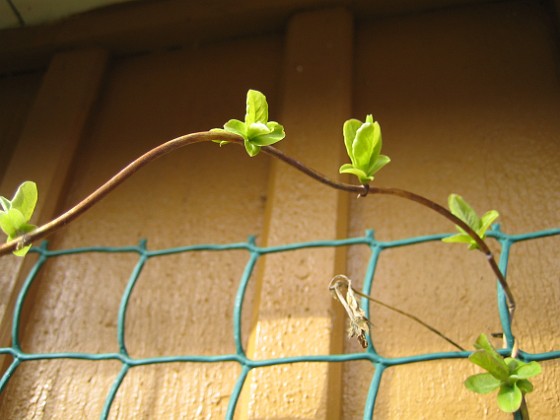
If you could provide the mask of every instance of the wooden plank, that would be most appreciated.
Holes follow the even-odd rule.
[[[83,130],[92,106],[97,96],[107,60],[107,54],[101,50],[90,50],[56,54],[52,60],[27,119],[20,138],[0,185],[2,195],[11,196],[22,181],[33,180],[38,184],[39,200],[32,222],[39,224],[49,220],[54,216],[59,199],[64,192],[64,188],[76,148],[82,136]],[[8,256],[0,257],[0,291],[0,347],[8,346],[10,342],[10,334],[11,320],[15,299],[25,276],[35,258],[31,254],[24,259]]]
[[[287,137],[281,147],[286,152],[331,177],[337,177],[344,147],[341,132],[342,123],[350,116],[351,108],[352,16],[342,8],[296,15],[288,27],[285,56],[282,121],[287,131]],[[298,251],[267,256],[257,288],[260,292],[248,352],[250,357],[260,359],[299,355],[324,354],[340,350],[342,346],[341,318],[333,315],[333,302],[327,288],[332,276],[344,270],[344,250],[328,248]],[[275,162],[271,168],[271,179],[264,238],[268,245],[346,236],[348,195],[339,193],[321,185],[282,163]],[[295,364],[252,370],[246,382],[240,412],[242,418],[290,418],[296,413],[304,418],[337,418],[340,411],[340,366],[321,364]]]

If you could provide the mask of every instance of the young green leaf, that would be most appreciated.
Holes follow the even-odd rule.
[[[241,136],[244,140],[244,145],[247,152],[251,157],[256,156],[260,151],[260,147],[272,145],[284,138],[285,134],[283,126],[274,121],[268,121],[268,105],[265,97],[261,92],[254,90],[249,90],[247,94],[245,121],[241,121],[236,119],[231,119],[224,125],[224,129],[216,129],[210,130],[216,132],[229,132]],[[227,141],[217,141],[222,145],[227,144]]]
[[[4,197],[0,196],[0,204],[2,207],[3,211],[7,211],[6,212],[10,209],[11,205],[11,202]]]
[[[481,221],[481,225],[479,229],[479,231],[483,233],[484,234],[491,226],[494,221],[499,217],[499,213],[495,210],[490,210],[482,216]]]
[[[30,181],[24,181],[18,188],[12,200],[9,200],[4,197],[0,197],[0,203],[3,209],[0,212],[0,228],[7,236],[8,242],[20,236],[27,234],[37,227],[28,223],[32,216],[37,202],[37,188],[35,183]],[[24,256],[30,248],[30,245],[20,247],[12,253],[18,256]]]
[[[229,132],[240,135],[240,136],[245,137],[246,135],[246,128],[244,123],[240,121],[235,119],[230,120],[224,124],[224,129]],[[226,143],[228,142],[223,142]]]
[[[473,375],[465,380],[464,385],[470,390],[477,393],[482,394],[486,394],[491,392],[497,389],[501,385],[501,381],[489,373],[481,373],[479,374]]]
[[[521,379],[516,382],[516,383],[518,387],[523,394],[529,393],[533,391],[533,386],[531,382],[525,379]]]
[[[484,350],[490,353],[491,353],[498,355],[496,356],[501,358],[502,357],[498,354],[486,335],[487,334],[480,334],[474,344],[474,347],[478,350]]]
[[[451,213],[467,224],[480,238],[484,239],[486,235],[486,231],[490,228],[491,224],[499,217],[499,213],[495,210],[491,210],[486,213],[480,219],[471,206],[460,196],[456,194],[451,194],[448,199],[448,205],[451,211]],[[467,243],[470,250],[479,248],[474,239],[469,236],[461,227],[457,226],[456,227],[459,233],[442,239],[443,242],[450,243]]]
[[[500,388],[498,394],[497,400],[499,408],[503,411],[507,413],[512,413],[516,411],[520,408],[522,400],[522,392],[515,383],[511,385],[503,384]]]
[[[451,194],[448,199],[448,204],[450,209],[453,214],[466,223],[470,227],[475,231],[479,229],[481,224],[480,219],[470,205],[460,196],[456,194]]]
[[[27,221],[29,221],[33,214],[37,201],[38,194],[37,191],[37,187],[35,183],[30,181],[24,181],[18,188],[11,203],[12,207],[18,209],[22,214]]]
[[[518,379],[527,379],[537,375],[541,373],[542,369],[540,365],[537,362],[533,361],[532,362],[526,363],[521,362],[512,373],[511,377]]]
[[[18,231],[26,222],[26,221],[23,215],[19,210],[14,208],[10,208],[7,212],[0,212],[0,227],[4,233],[8,236],[9,240],[10,240],[18,235]]]
[[[491,392],[496,389],[499,389],[497,400],[499,408],[503,411],[510,413],[519,410],[523,398],[523,394],[533,391],[533,385],[526,378],[534,376],[541,373],[541,366],[535,361],[527,363],[517,359],[509,357],[504,359],[494,348],[485,334],[481,334],[476,341],[475,345],[476,351],[469,356],[469,360],[487,370],[487,373],[478,374],[470,376],[463,384],[470,390],[482,394]]]
[[[366,184],[374,179],[374,174],[391,161],[390,158],[380,154],[382,143],[382,138],[380,126],[378,122],[374,121],[372,116],[368,114],[364,123],[356,119],[351,119],[346,121],[343,126],[344,144],[351,163],[344,164],[339,168],[339,173],[348,173],[357,176],[359,180],[362,184]]]
[[[480,334],[473,346],[478,350],[469,356],[469,360],[486,370],[498,379],[504,382],[509,377],[510,371],[509,367],[502,357],[494,348],[485,334]]]
[[[498,353],[493,352],[489,352],[486,350],[477,350],[469,356],[469,360],[473,363],[481,367],[487,371],[499,380],[504,382],[509,376],[509,370],[507,366],[504,361]]]
[[[362,122],[356,119],[350,119],[345,122],[343,126],[343,131],[344,141],[348,156],[350,157],[353,164],[354,164],[353,157],[353,143],[356,136],[357,131],[362,126]]]
[[[265,95],[258,91],[254,90],[249,90],[247,94],[246,107],[245,123],[250,124],[256,122],[268,122],[268,106]]]

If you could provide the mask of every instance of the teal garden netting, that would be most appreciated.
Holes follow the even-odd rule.
[[[58,250],[50,250],[46,241],[30,250],[40,256],[29,273],[17,299],[13,317],[11,347],[0,348],[0,354],[10,355],[13,360],[0,381],[0,393],[5,389],[11,377],[21,364],[30,361],[56,359],[76,359],[94,361],[112,360],[119,361],[122,366],[106,398],[100,417],[104,419],[108,418],[113,401],[125,377],[130,370],[139,366],[179,362],[202,363],[237,362],[242,368],[232,391],[226,414],[227,419],[233,418],[242,388],[250,370],[275,365],[308,362],[345,362],[361,360],[371,362],[375,367],[365,404],[363,419],[372,419],[377,395],[381,385],[384,371],[394,366],[440,359],[466,358],[471,353],[467,351],[441,352],[394,358],[385,357],[377,352],[375,346],[375,337],[369,337],[369,345],[366,351],[357,353],[314,355],[255,360],[248,357],[242,342],[241,323],[243,303],[248,285],[257,262],[262,255],[293,251],[305,248],[338,247],[361,245],[369,247],[371,254],[363,283],[362,293],[370,294],[372,287],[377,263],[382,252],[387,249],[440,240],[448,234],[443,234],[409,238],[387,242],[379,241],[374,238],[373,231],[368,230],[363,237],[289,244],[280,246],[258,247],[253,236],[243,243],[196,245],[149,251],[146,241],[141,241],[137,246],[121,247],[95,247]],[[129,355],[126,342],[125,321],[131,295],[144,266],[148,259],[174,254],[207,251],[218,252],[244,249],[249,256],[237,289],[233,311],[233,336],[235,343],[235,353],[229,354],[204,355],[188,354],[172,356],[144,358],[134,358]],[[140,257],[131,274],[120,301],[117,324],[118,353],[25,353],[20,346],[19,334],[23,304],[33,283],[42,267],[49,258],[56,258],[79,253],[136,253]],[[487,236],[497,240],[501,246],[499,268],[506,275],[511,247],[517,243],[560,234],[560,228],[523,234],[511,235],[502,232],[496,224]],[[512,352],[513,340],[506,298],[499,283],[497,289],[498,312],[508,348],[501,350],[504,354]],[[533,354],[519,350],[519,357],[526,361],[542,361],[560,358],[560,349],[550,352]],[[369,301],[363,298],[361,304],[369,318]]]

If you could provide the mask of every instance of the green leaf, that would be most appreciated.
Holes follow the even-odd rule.
[[[247,94],[246,105],[246,113],[244,122],[234,119],[229,120],[224,126],[224,130],[243,137],[246,151],[252,157],[258,154],[261,146],[269,146],[283,139],[285,136],[284,127],[275,121],[268,122],[268,105],[265,97],[262,93],[255,90],[249,90]],[[227,144],[228,141],[219,141],[220,145]],[[218,131],[221,129],[214,129],[213,131]]]
[[[455,234],[450,236],[449,236],[442,239],[443,242],[450,243],[471,243],[473,240],[469,235],[465,234]]]
[[[516,411],[520,408],[522,400],[522,393],[516,384],[509,385],[504,383],[500,388],[497,398],[499,408],[503,411],[508,413],[512,413]]]
[[[362,184],[365,184],[372,180],[373,180],[373,176],[369,176],[362,170],[354,167],[353,165],[349,164],[345,164],[340,167],[339,172],[340,173],[348,173],[357,176],[359,180]]]
[[[340,166],[339,173],[349,173],[357,176],[362,184],[368,183],[374,179],[374,174],[390,162],[390,158],[380,154],[382,145],[381,129],[378,122],[375,122],[372,115],[367,115],[364,123],[355,119],[348,120],[344,123],[343,128],[344,141],[347,153],[352,163]]]
[[[3,210],[7,212],[11,207],[11,203],[10,200],[9,200],[4,197],[0,196],[0,205],[2,206]]]
[[[268,122],[268,106],[265,95],[258,91],[254,90],[249,90],[247,93],[245,123],[249,125],[249,124],[257,122],[265,123]]]
[[[245,148],[250,157],[253,157],[257,155],[260,151],[260,147],[251,143],[250,141],[246,140],[245,139],[244,144]]]
[[[466,387],[472,391],[483,394],[488,393],[499,387],[497,399],[499,408],[503,411],[509,413],[517,411],[520,407],[522,402],[523,394],[533,391],[533,384],[524,378],[535,376],[541,372],[541,366],[536,362],[531,362],[527,363],[517,359],[509,357],[504,359],[499,355],[490,342],[485,334],[481,334],[477,339],[475,346],[478,350],[469,356],[470,360],[487,370],[489,372],[470,376],[464,383]]]
[[[495,390],[500,386],[502,382],[489,373],[481,373],[479,374],[473,375],[465,380],[464,385],[470,390],[477,393],[482,394],[486,394],[491,392]]]
[[[506,381],[509,376],[509,370],[507,366],[501,357],[495,357],[495,355],[485,350],[479,350],[469,355],[469,360],[474,363],[486,370],[491,374],[498,379],[502,381]]]
[[[239,120],[235,119],[230,120],[224,124],[224,130],[241,136],[246,139],[246,135],[247,129],[245,123]]]
[[[268,134],[270,133],[270,130],[265,123],[259,122],[253,122],[255,123],[246,124],[247,130],[246,134],[247,138],[247,139],[252,141],[255,137]]]
[[[24,181],[18,188],[11,203],[12,207],[18,209],[22,214],[27,221],[31,220],[37,201],[38,194],[37,191],[37,187],[35,183],[31,181]]]
[[[25,219],[19,210],[12,207],[8,212],[0,212],[0,227],[8,237],[8,242],[15,238],[30,232],[36,228],[36,226],[31,224],[27,223]]]
[[[467,224],[479,237],[483,239],[487,230],[495,220],[499,217],[499,213],[494,210],[488,211],[481,220],[476,213],[468,203],[460,196],[456,194],[451,194],[448,199],[448,203],[451,213]],[[442,239],[442,241],[449,243],[455,242],[468,243],[469,245],[469,249],[478,249],[479,247],[474,239],[469,236],[462,227],[456,226],[460,236],[453,236]]]
[[[36,206],[38,194],[36,184],[31,181],[25,181],[20,185],[11,201],[3,197],[0,197],[0,203],[5,211],[0,211],[0,228],[7,236],[7,242],[11,241],[34,230],[36,226],[28,223],[32,216]],[[32,245],[28,245],[17,249],[13,253],[18,256],[24,256]]]
[[[485,334],[480,334],[474,344],[474,347],[479,350],[485,350],[491,353],[495,353],[497,356],[501,358],[501,356],[496,352],[494,347],[493,346],[490,342],[488,338]]]
[[[266,124],[268,132],[254,137],[250,137],[249,140],[252,144],[259,146],[266,146],[274,144],[284,138],[285,134],[283,126],[273,121]]]
[[[477,339],[475,346],[478,350],[473,353],[469,356],[469,360],[486,370],[495,377],[501,381],[505,381],[508,379],[510,372],[509,368],[502,357],[493,347],[485,334],[481,334]]]
[[[370,163],[373,164],[377,159],[380,154],[381,149],[382,145],[382,139],[381,130],[380,126],[378,122],[373,122],[373,147],[370,158]],[[367,116],[372,119],[371,115]]]
[[[31,224],[24,224],[19,228],[16,236],[12,237],[13,236],[8,236],[7,240],[10,241],[18,237],[28,233],[36,229],[36,226]],[[19,247],[15,250],[13,252],[14,255],[22,257],[25,256],[31,247],[31,244],[23,247]]]
[[[0,227],[5,234],[9,237],[13,238],[18,236],[18,232],[21,227],[25,225],[27,221],[23,215],[20,210],[12,207],[6,212],[0,213]]]
[[[494,210],[490,210],[482,216],[481,221],[481,227],[480,227],[478,232],[479,236],[484,237],[484,236],[486,232],[491,226],[494,221],[499,217],[499,215],[498,211]]]
[[[21,236],[34,230],[36,226],[26,222],[24,217],[20,211],[16,208],[12,208],[7,212],[0,212],[0,227],[7,236],[7,243]],[[17,249],[12,253],[17,256],[23,256],[27,253],[31,246],[31,244],[22,248]]]
[[[350,157],[352,162],[354,163],[353,152],[353,144],[355,137],[356,139],[356,134],[358,130],[361,126],[362,122],[356,119],[350,119],[345,122],[343,126],[343,133],[345,145],[347,152],[348,156]]]
[[[481,222],[475,211],[472,208],[462,197],[456,194],[451,194],[448,199],[448,204],[450,209],[452,213],[464,222],[475,231],[476,231],[480,228]]]
[[[368,174],[373,175],[381,169],[387,164],[391,161],[389,157],[384,155],[379,155],[377,158],[371,165],[368,169]]]
[[[212,142],[217,143],[221,146],[220,147],[224,145],[229,143],[229,141],[221,140],[212,140]],[[215,129],[211,129],[210,132],[221,133],[227,133],[228,131],[218,128],[213,128]]]
[[[27,246],[14,250],[13,253],[16,256],[23,257],[27,254],[31,247],[31,245],[27,245]]]
[[[531,382],[525,379],[521,379],[516,382],[516,383],[518,387],[523,394],[529,393],[533,391],[533,386]]]
[[[517,359],[509,357],[504,358],[504,361],[508,367],[511,375],[515,370],[520,366],[525,363]]]
[[[516,368],[513,373],[517,378],[521,379],[525,379],[539,375],[542,371],[540,364],[534,361],[528,363],[524,363]]]
[[[354,159],[353,162],[354,166],[365,171],[369,165],[374,143],[374,126],[370,123],[364,123],[358,130],[352,146],[352,151]]]

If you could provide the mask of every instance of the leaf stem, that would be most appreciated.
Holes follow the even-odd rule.
[[[461,346],[430,325],[413,315],[404,311],[393,306],[383,302],[370,296],[360,292],[352,287],[354,293],[375,303],[409,318],[423,326],[432,332],[439,336],[452,345],[461,351],[466,351],[466,349]]]

